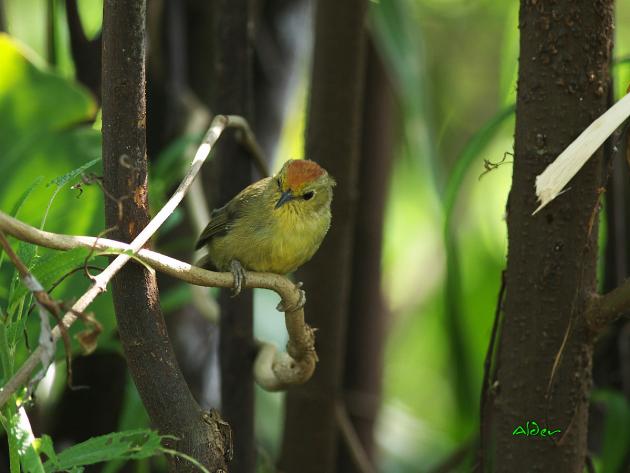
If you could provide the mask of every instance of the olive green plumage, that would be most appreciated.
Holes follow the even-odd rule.
[[[289,160],[275,176],[263,179],[247,187],[224,206],[212,212],[211,220],[199,238],[195,248],[207,247],[208,253],[200,264],[221,271],[230,271],[233,260],[239,262],[245,270],[285,274],[293,271],[310,259],[318,249],[329,228],[331,220],[330,206],[332,198],[332,188],[336,183],[322,168],[312,161],[302,160]]]

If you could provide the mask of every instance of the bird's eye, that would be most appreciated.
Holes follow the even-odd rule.
[[[277,181],[278,186],[281,190],[282,188],[282,182],[280,178],[278,178]]]
[[[305,200],[309,200],[314,196],[314,192],[312,191],[310,191],[303,194],[303,199]]]

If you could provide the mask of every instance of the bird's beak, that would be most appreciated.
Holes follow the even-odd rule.
[[[282,193],[280,198],[276,204],[275,206],[276,210],[291,200],[295,199],[291,191],[292,190],[289,190]]]

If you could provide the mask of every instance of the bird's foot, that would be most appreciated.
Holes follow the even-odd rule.
[[[239,295],[243,287],[246,283],[246,271],[238,260],[232,260],[230,263],[230,271],[232,272],[234,279],[234,284],[232,293],[232,297]]]
[[[303,308],[306,303],[306,295],[305,291],[300,288],[304,285],[301,281],[295,284],[296,289],[298,289],[300,294],[299,299],[296,304],[288,307],[284,305],[284,301],[280,301],[276,308],[278,311],[285,312],[294,312]]]

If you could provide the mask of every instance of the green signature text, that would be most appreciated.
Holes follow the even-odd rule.
[[[512,434],[514,436],[520,435],[529,437],[531,436],[550,437],[562,431],[559,429],[551,430],[553,429],[543,428],[541,429],[538,424],[534,421],[527,421],[525,427],[520,425],[515,428]]]

